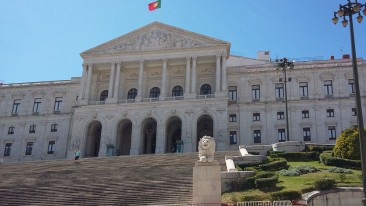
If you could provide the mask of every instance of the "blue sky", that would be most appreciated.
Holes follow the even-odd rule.
[[[155,0],[0,0],[0,81],[6,83],[63,80],[81,76],[82,68],[82,59],[79,54],[84,51],[155,21],[160,22],[230,42],[232,54],[255,58],[258,50],[270,50],[272,59],[286,57],[295,58],[323,56],[325,60],[333,55],[337,58],[341,58],[342,54],[351,54],[349,27],[345,28],[339,23],[335,26],[331,20],[340,3],[345,4],[346,0],[222,0],[162,0],[162,8],[152,12],[148,11],[147,5]],[[366,58],[366,16],[361,24],[354,22],[357,54],[358,57]],[[365,0],[358,1],[365,4]]]

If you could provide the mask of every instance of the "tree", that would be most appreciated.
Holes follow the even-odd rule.
[[[336,144],[333,150],[333,153],[335,157],[343,158],[345,159],[360,160],[361,156],[360,155],[360,148],[359,137],[358,128],[356,127],[351,127],[341,132],[341,133],[337,139]]]

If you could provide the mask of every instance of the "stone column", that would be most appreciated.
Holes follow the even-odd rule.
[[[144,60],[139,60],[139,72],[138,87],[138,91],[136,99],[136,102],[141,102],[142,96],[143,80]]]
[[[165,136],[165,132],[164,125],[160,124],[162,123],[157,123],[156,138],[156,143],[155,154],[164,154],[165,150],[166,140]]]
[[[92,78],[92,64],[90,64],[92,63],[88,64],[88,70],[87,79],[86,90],[85,95],[85,99],[88,103],[89,100],[91,88]]]
[[[114,92],[113,99],[114,97],[117,103],[119,98],[119,97],[118,93],[119,94],[120,76],[121,74],[121,63],[117,63],[117,68],[115,82],[114,88]]]
[[[112,62],[111,65],[110,77],[109,82],[108,98],[109,99],[113,98],[113,87],[115,76],[115,62]]]
[[[141,128],[141,124],[137,124],[134,122],[132,123],[131,140],[131,144],[130,155],[138,155],[140,154],[141,142],[140,134]]]
[[[84,63],[82,66],[83,66],[83,71],[82,76],[80,82],[79,100],[83,100],[85,97],[85,82],[87,74],[87,64]]]
[[[221,90],[223,91],[227,91],[227,82],[226,75],[227,71],[226,64],[227,61],[226,56],[224,53],[222,56],[222,73],[221,77],[222,81],[221,80],[222,84]]]
[[[192,57],[192,79],[191,90],[191,94],[192,92],[195,96],[196,92],[196,67],[197,57],[193,56],[195,57]]]
[[[190,71],[191,57],[186,57],[186,71],[185,86],[185,92],[183,93],[187,94],[190,93]]]
[[[163,64],[162,79],[162,86],[161,93],[159,99],[161,100],[165,100],[166,94],[166,89],[167,73],[167,59],[163,59],[162,62],[163,60]]]
[[[220,63],[221,55],[216,55],[216,74],[215,72],[216,78],[216,89],[215,91],[216,93],[221,91],[221,75],[220,71],[221,65]]]

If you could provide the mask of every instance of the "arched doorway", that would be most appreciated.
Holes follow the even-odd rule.
[[[102,124],[98,121],[94,121],[89,124],[87,131],[86,143],[85,150],[85,157],[98,157],[99,150],[100,146],[101,135],[102,129]]]
[[[200,117],[197,122],[197,150],[198,148],[198,143],[203,136],[209,136],[213,137],[213,121],[212,117],[206,114]]]
[[[119,155],[128,155],[130,154],[131,144],[132,126],[132,122],[129,119],[125,119],[121,121],[120,122],[117,127],[116,149],[116,154]]]
[[[142,129],[141,136],[143,144],[142,145],[142,154],[155,154],[156,142],[156,141],[157,121],[153,118],[148,118],[144,120],[142,124]]]
[[[182,122],[180,118],[175,116],[168,118],[168,120],[166,126],[166,145],[165,152],[168,153],[172,152],[173,153],[177,151],[177,142],[181,141],[182,126]]]

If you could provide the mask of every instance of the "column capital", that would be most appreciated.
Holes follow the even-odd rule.
[[[163,58],[162,61],[163,63],[167,63],[167,58]]]
[[[195,60],[197,59],[197,56],[192,56],[192,59]]]
[[[216,58],[219,59],[217,58],[221,58],[222,54],[216,54]]]
[[[191,59],[193,57],[190,56],[188,57],[186,57],[186,59],[187,61]]]
[[[86,63],[82,63],[82,67],[85,68],[89,65]]]
[[[139,61],[140,64],[143,64],[144,62],[143,58],[142,60],[141,58]]]

